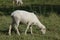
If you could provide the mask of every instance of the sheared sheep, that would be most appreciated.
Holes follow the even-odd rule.
[[[26,30],[25,29],[25,33],[26,35],[29,28],[31,29],[31,34],[33,34],[32,29],[32,25],[35,25],[39,27],[40,28],[41,28],[42,35],[43,33],[44,35],[46,31],[46,27],[42,24],[34,13],[25,11],[23,10],[17,10],[13,12],[12,13],[11,15],[12,19],[12,23],[9,28],[9,35],[11,35],[11,30],[13,26],[14,26],[16,30],[18,35],[20,35],[18,28],[20,22],[21,23],[28,24]]]

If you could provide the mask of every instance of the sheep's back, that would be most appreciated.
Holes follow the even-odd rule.
[[[25,23],[29,22],[33,22],[38,21],[38,20],[37,16],[33,13],[22,10],[18,10],[14,11],[11,15],[13,15],[18,18],[20,19],[20,21]]]

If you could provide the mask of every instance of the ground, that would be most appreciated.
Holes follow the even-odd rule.
[[[30,32],[30,30],[28,30],[28,34],[26,35],[25,36],[24,32],[26,28],[26,25],[22,24],[19,26],[19,30],[21,34],[19,37],[16,33],[17,32],[13,32],[16,30],[12,30],[12,35],[10,36],[8,35],[8,31],[10,23],[11,23],[11,19],[10,15],[8,16],[0,16],[0,40],[60,40],[60,16],[56,15],[58,14],[52,13],[54,14],[51,14],[47,17],[46,17],[43,15],[37,15],[42,24],[44,24],[47,30],[45,35],[42,35],[40,30],[37,26],[33,26],[33,33],[35,34],[31,35]]]

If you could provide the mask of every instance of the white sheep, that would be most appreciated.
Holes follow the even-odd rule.
[[[17,5],[20,5],[21,4],[22,6],[23,2],[22,0],[13,0],[13,6],[15,1]]]
[[[14,11],[11,15],[12,19],[12,23],[9,28],[9,35],[11,35],[11,30],[13,26],[14,26],[14,27],[16,30],[18,35],[20,35],[19,30],[18,32],[18,27],[20,22],[25,24],[29,24],[27,25],[27,29],[25,30],[25,34],[27,34],[27,31],[30,27],[31,33],[32,34],[33,34],[32,29],[32,25],[35,25],[39,27],[40,28],[41,28],[42,35],[43,34],[45,34],[46,30],[45,26],[42,24],[41,23],[38,19],[36,15],[33,13],[22,10],[18,10]]]

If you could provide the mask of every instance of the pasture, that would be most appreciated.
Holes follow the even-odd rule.
[[[38,27],[34,26],[33,27],[33,33],[35,34],[31,35],[30,32],[30,30],[29,30],[27,35],[24,34],[26,27],[26,25],[22,24],[19,26],[19,30],[21,34],[20,36],[17,35],[15,31],[16,30],[12,30],[12,36],[9,36],[8,33],[8,29],[11,22],[11,18],[9,14],[9,16],[0,16],[0,40],[60,40],[60,16],[56,15],[58,14],[53,13],[52,15],[52,13],[48,16],[50,17],[46,17],[42,15],[37,15],[42,24],[44,24],[46,26],[47,30],[45,35],[42,35],[41,32]]]
[[[35,0],[23,0],[24,4],[21,6],[16,6],[14,3],[14,7],[12,1],[13,0],[0,0],[0,40],[60,40],[60,0],[47,0],[49,1],[45,0],[37,0],[39,1]],[[12,30],[12,35],[10,36],[9,37],[8,32],[9,26],[11,22],[11,16],[10,15],[12,11],[17,10],[17,9],[22,10],[33,11],[31,12],[36,11],[36,14],[38,18],[41,22],[43,24],[46,26],[47,30],[45,35],[42,35],[40,30],[37,26],[33,26],[33,33],[35,34],[31,35],[30,32],[30,30],[28,30],[28,34],[26,36],[24,33],[26,29],[26,26],[28,25],[23,24],[19,25],[19,30],[21,34],[22,35],[18,36],[14,28]]]

